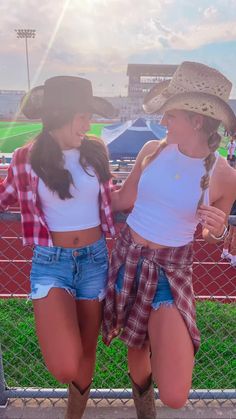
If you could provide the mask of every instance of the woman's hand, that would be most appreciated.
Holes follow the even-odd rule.
[[[225,229],[226,218],[226,214],[221,210],[213,206],[201,205],[197,213],[199,218],[200,223],[202,224],[203,228],[208,230],[210,234],[214,235],[216,237],[220,237],[223,233]]]

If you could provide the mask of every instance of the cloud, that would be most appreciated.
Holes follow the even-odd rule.
[[[215,6],[211,6],[207,8],[203,11],[203,15],[205,19],[210,19],[218,17],[218,12],[217,8],[213,7]]]
[[[165,26],[158,18],[153,18],[152,20],[151,18],[151,23],[153,23],[154,27],[160,31],[161,33],[169,35],[167,34],[170,34],[172,32],[170,28]]]
[[[216,42],[225,42],[232,41],[236,40],[236,18],[235,21],[218,23],[217,26],[214,24],[206,24],[204,23],[190,27],[185,33],[178,34],[177,39],[172,43],[172,47],[183,49],[195,49],[208,44]]]
[[[8,0],[5,5],[0,4],[0,12],[3,20],[2,34],[4,34],[7,26],[9,31],[8,42],[8,48],[13,51],[20,47],[20,41],[15,39],[13,31],[14,27],[33,27],[37,29],[36,38],[32,46],[31,54],[34,54],[37,47],[37,52],[42,54],[44,46],[50,44],[49,56],[57,61],[63,60],[72,65],[80,59],[85,60],[85,65],[90,64],[94,59],[98,61],[102,55],[109,65],[113,65],[121,60],[127,60],[130,54],[136,53],[141,49],[146,50],[150,48],[162,49],[162,48],[193,49],[211,42],[235,39],[236,19],[225,22],[219,22],[215,28],[211,20],[218,15],[218,9],[211,5],[202,10],[202,15],[206,18],[202,21],[186,24],[187,17],[183,15],[184,25],[179,29],[174,20],[170,23],[166,17],[169,8],[177,7],[177,0],[152,0],[140,1],[135,3],[131,0],[84,0],[80,2],[76,0],[50,0],[46,3],[41,4],[33,0],[21,0],[20,5],[14,0]],[[179,0],[180,6],[184,4],[184,0]]]
[[[149,54],[153,62],[157,62],[157,57],[161,57],[163,51],[169,53],[169,60],[175,60],[175,52],[182,51],[197,51],[197,49],[213,43],[236,41],[236,0],[198,0],[197,4],[188,0],[133,0],[49,0],[42,2],[35,0],[9,0],[0,2],[1,25],[0,34],[0,54],[5,64],[0,69],[1,81],[9,81],[10,74],[3,68],[10,66],[15,63],[12,70],[18,82],[24,78],[25,66],[25,46],[23,40],[16,39],[14,28],[36,28],[36,39],[29,41],[29,47],[31,74],[35,77],[35,81],[44,79],[49,75],[58,73],[73,74],[83,73],[96,74],[98,78],[111,73],[118,76],[125,72],[127,63],[132,61],[135,57],[141,57]]]

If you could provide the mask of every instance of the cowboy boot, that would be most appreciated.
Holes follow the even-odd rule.
[[[72,383],[69,384],[69,389],[68,402],[66,414],[65,419],[81,419],[85,410],[87,402],[89,395],[91,383],[89,385],[81,394],[81,391]]]
[[[151,375],[149,378],[148,385],[143,389],[138,386],[132,379],[132,378],[129,373],[129,375],[132,385],[132,391],[133,397],[138,419],[154,419],[156,418],[156,414],[155,399],[154,390]]]

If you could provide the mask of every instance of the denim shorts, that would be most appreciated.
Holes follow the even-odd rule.
[[[158,268],[158,283],[156,291],[151,305],[154,310],[158,310],[161,305],[172,305],[174,304],[174,300],[169,283],[169,281],[166,275],[164,270],[162,268]],[[123,286],[123,282],[125,267],[123,264],[119,270],[117,279],[116,284],[116,291],[117,293],[121,292]],[[138,286],[141,271],[142,263],[143,259],[141,257],[138,263],[136,276],[135,278],[137,286]]]
[[[104,299],[107,281],[108,265],[108,253],[105,238],[103,237],[91,245],[80,248],[69,248],[57,247],[35,246],[32,261],[32,265],[30,277],[31,287],[31,293],[29,297],[32,299],[39,299],[47,296],[49,292],[52,288],[61,288],[67,290],[75,299],[82,300],[93,300],[97,299],[100,301]]]

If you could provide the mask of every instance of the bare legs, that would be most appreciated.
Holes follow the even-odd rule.
[[[95,364],[97,339],[100,329],[102,304],[97,301],[83,300],[76,302],[65,290],[54,288],[49,293],[47,297],[39,300],[34,300],[34,306],[37,334],[46,365],[50,372],[60,381],[65,383],[74,382],[82,391],[91,383]],[[173,408],[180,408],[186,401],[191,385],[192,373],[194,362],[194,355],[192,342],[185,324],[179,312],[175,306],[168,307],[163,305],[157,310],[152,310],[149,321],[148,329],[152,354],[151,360],[149,346],[145,346],[141,350],[129,348],[128,353],[128,361],[130,373],[133,380],[140,388],[145,388],[148,384],[151,371],[155,381],[158,385],[161,401]]]
[[[97,338],[99,333],[101,321],[102,304],[96,300],[82,300],[76,302],[68,292],[62,289],[54,288],[49,292],[47,297],[33,301],[37,334],[42,353],[48,370],[53,374],[58,381],[65,383],[73,382],[82,390],[86,388],[90,383],[92,379],[95,363]]]
[[[148,379],[152,370],[153,379],[158,385],[161,400],[167,405],[173,408],[180,408],[185,404],[191,385],[193,365],[194,365],[194,354],[192,342],[185,324],[178,310],[174,305],[169,307],[163,305],[157,310],[152,310],[149,321],[148,329],[152,354],[150,362],[149,350],[147,347],[140,350],[129,349],[128,354],[128,360],[130,372],[133,379],[138,386],[143,387],[148,383]]]
[[[145,388],[149,380],[150,375],[151,373],[150,350],[149,344],[140,349],[128,348],[128,365],[130,374],[134,382],[141,388]]]

